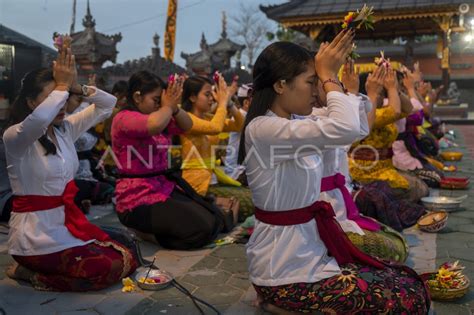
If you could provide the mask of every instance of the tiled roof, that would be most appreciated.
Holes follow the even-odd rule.
[[[0,24],[0,43],[12,43],[10,44],[17,43],[22,44],[28,46],[40,47],[43,51],[45,53],[56,55],[57,52],[53,49],[28,37],[14,30],[9,28],[2,24]]]
[[[461,5],[459,4],[473,2],[469,0],[380,0],[376,1],[372,0],[337,0],[333,1],[323,0],[290,0],[290,1],[279,5],[261,6],[259,7],[270,19],[279,20],[293,17],[316,16],[326,15],[330,14],[333,15],[342,14],[359,9],[365,4],[373,6],[375,12],[388,11],[395,11],[426,10],[428,11],[444,7],[456,9]]]

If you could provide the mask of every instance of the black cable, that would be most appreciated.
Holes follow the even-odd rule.
[[[183,286],[174,279],[172,279],[171,284],[177,289],[190,298],[195,306],[199,311],[201,315],[206,315],[202,309],[197,302],[198,302],[213,310],[217,315],[222,315],[215,307],[203,300],[195,296],[191,293]],[[142,255],[141,250],[138,239],[137,240],[136,235],[132,234],[132,238],[133,238],[137,253],[140,263],[143,267],[150,268],[157,270],[161,269],[153,263],[148,261],[144,259]]]
[[[177,289],[183,293],[190,298],[193,303],[198,310],[201,315],[205,315],[204,311],[202,309],[197,303],[195,299],[188,290],[183,290],[179,284],[173,278],[172,283],[172,285]]]
[[[215,307],[203,300],[199,298],[198,298],[192,294],[184,287],[175,280],[173,278],[172,284],[179,290],[185,294],[193,300],[193,304],[195,300],[213,310],[216,314],[221,315],[220,311],[215,308]],[[200,310],[201,310],[200,307],[196,307]]]

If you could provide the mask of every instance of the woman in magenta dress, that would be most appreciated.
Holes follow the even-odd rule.
[[[201,203],[195,201],[188,191],[183,190],[168,173],[169,165],[168,155],[172,136],[181,134],[192,127],[192,122],[188,114],[178,106],[182,92],[182,84],[180,80],[169,84],[168,89],[160,78],[146,71],[141,71],[131,76],[128,86],[128,105],[115,116],[112,125],[112,138],[113,150],[120,176],[116,185],[116,210],[121,223],[128,227],[149,235],[165,247],[175,249],[189,249],[202,247],[212,241],[218,231],[220,223],[212,212]]]

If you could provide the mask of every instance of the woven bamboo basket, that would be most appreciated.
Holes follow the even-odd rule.
[[[443,229],[447,224],[448,217],[448,213],[445,211],[433,211],[421,217],[418,221],[418,227],[422,230],[426,232],[429,232],[434,233],[439,231]]]
[[[427,285],[432,300],[448,302],[457,300],[463,297],[469,291],[470,283],[469,278],[465,275],[463,275],[463,282],[458,288],[454,289],[444,289],[433,287]],[[427,280],[431,279],[432,276],[436,274],[436,272],[429,273],[425,273],[421,275],[422,279],[426,282]]]

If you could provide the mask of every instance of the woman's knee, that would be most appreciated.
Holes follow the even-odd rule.
[[[179,236],[175,235],[173,236],[156,235],[158,242],[164,247],[172,249],[186,250],[200,248],[208,244],[213,240],[214,232],[214,226],[207,224],[197,225],[192,231],[179,231],[181,232]]]

